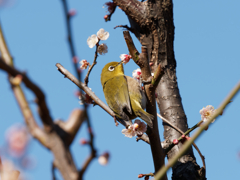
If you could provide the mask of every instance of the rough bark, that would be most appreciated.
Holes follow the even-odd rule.
[[[147,46],[148,52],[149,62],[154,63],[150,70],[154,71],[161,63],[161,67],[164,71],[164,74],[156,90],[157,98],[157,103],[162,116],[164,117],[183,131],[188,130],[187,118],[184,111],[178,87],[176,73],[176,63],[173,46],[174,36],[173,9],[173,4],[171,0],[149,0],[142,3],[136,0],[114,0],[126,14],[128,16],[132,31],[139,40],[141,44]],[[199,179],[206,179],[204,174],[196,162],[193,152],[191,148],[185,155],[180,158],[173,168],[172,179],[190,180]],[[173,139],[177,139],[181,134],[167,124],[164,124],[164,136],[166,140],[165,143],[171,143]],[[167,155],[168,159],[172,157],[178,152],[182,145],[180,142],[178,145],[173,148]]]

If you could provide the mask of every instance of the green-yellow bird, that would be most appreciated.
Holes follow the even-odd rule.
[[[129,76],[125,76],[122,63],[115,62],[111,62],[106,64],[102,70],[101,77],[101,82],[103,89],[106,101],[109,107],[113,110],[116,115],[117,119],[126,126],[130,120],[135,119],[133,118],[139,117],[147,123],[151,127],[153,126],[152,123],[154,116],[150,114],[143,110],[146,106],[147,100],[146,102],[146,97],[139,84],[136,80]]]

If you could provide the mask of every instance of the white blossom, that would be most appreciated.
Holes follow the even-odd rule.
[[[99,164],[103,165],[107,165],[109,161],[109,156],[111,155],[107,152],[104,153],[100,156],[99,156],[98,160]]]
[[[85,68],[86,70],[87,66],[89,66],[89,62],[86,61],[88,60],[82,59],[84,60],[80,61],[81,67],[80,65],[80,69],[84,70]]]
[[[107,40],[109,36],[109,32],[105,31],[102,27],[97,33],[97,37],[101,40]]]
[[[123,134],[127,137],[131,138],[138,135],[138,136],[142,136],[146,131],[147,129],[147,125],[143,122],[141,122],[141,121],[137,119],[138,120],[135,120],[134,124],[133,124],[129,126],[128,127],[127,129],[123,129],[122,131],[122,135]]]
[[[202,121],[205,122],[210,119],[210,118],[213,114],[215,111],[214,107],[212,105],[208,105],[205,107],[203,107],[200,111]],[[213,122],[216,120],[212,121]]]
[[[87,43],[90,48],[93,48],[98,42],[98,37],[94,34],[90,37],[88,37],[87,42]]]

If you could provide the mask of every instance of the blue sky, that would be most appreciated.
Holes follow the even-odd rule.
[[[210,105],[217,107],[240,79],[240,63],[239,59],[240,25],[239,1],[235,0],[229,1],[192,1],[188,0],[180,1],[174,0],[174,12],[175,34],[174,48],[177,65],[177,77],[183,104],[188,119],[189,127],[195,125],[200,119],[199,111],[203,106]],[[66,79],[57,71],[55,64],[60,63],[71,72],[74,72],[69,49],[67,42],[65,22],[61,0],[49,1],[15,0],[11,6],[1,7],[0,12],[0,18],[2,27],[16,66],[19,70],[26,71],[29,77],[41,87],[46,95],[51,114],[54,119],[67,119],[72,109],[80,107],[78,100],[73,94],[77,89],[73,83]],[[94,179],[98,178],[107,180],[136,179],[138,174],[153,172],[153,164],[149,146],[142,142],[135,142],[134,138],[130,139],[121,134],[122,126],[115,127],[111,116],[98,107],[90,107],[88,111],[93,125],[93,130],[96,137],[95,144],[99,154],[109,150],[111,155],[109,165],[104,167],[99,165],[97,159],[93,161],[85,175],[85,179]],[[125,14],[118,8],[113,16],[111,21],[106,23],[103,18],[106,13],[102,7],[106,0],[90,1],[68,0],[69,9],[76,8],[77,14],[72,20],[74,43],[79,59],[86,59],[91,63],[94,57],[94,49],[88,47],[86,41],[89,36],[96,33],[102,27],[110,33],[109,39],[105,41],[110,51],[105,55],[98,57],[96,65],[90,77],[89,87],[105,102],[100,81],[101,70],[106,63],[113,61],[119,61],[120,54],[128,52],[123,36],[121,28],[113,29],[116,25],[124,25],[129,23]],[[207,178],[223,180],[228,179],[238,179],[239,175],[240,160],[237,155],[240,150],[239,135],[240,122],[239,117],[240,98],[239,94],[227,108],[224,113],[196,142],[202,153],[206,157]],[[17,122],[23,123],[23,118],[7,81],[7,75],[0,70],[0,113],[0,145],[4,145],[4,134],[6,129]],[[51,179],[51,170],[52,154],[33,139],[29,148],[29,154],[35,157],[37,163],[35,169],[27,171],[30,180]],[[76,164],[80,167],[89,154],[89,147],[80,146],[78,142],[80,138],[88,138],[85,123],[80,130],[71,148]],[[125,67],[125,74],[131,76],[132,71],[138,67],[131,61]],[[34,98],[33,94],[23,86],[30,103]],[[41,124],[37,115],[35,103],[31,103],[31,107],[37,120]],[[163,139],[163,132],[161,120],[159,119],[161,141]],[[198,164],[203,166],[199,155],[195,152]],[[134,41],[140,51],[140,43],[134,37]],[[172,172],[167,172],[170,180]]]

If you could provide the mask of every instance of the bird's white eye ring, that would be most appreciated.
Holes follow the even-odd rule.
[[[111,71],[113,71],[115,68],[113,66],[109,66],[108,70]]]

